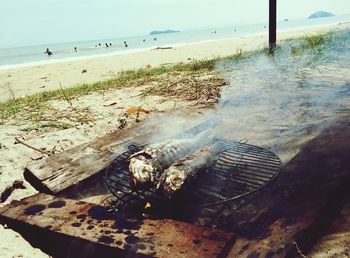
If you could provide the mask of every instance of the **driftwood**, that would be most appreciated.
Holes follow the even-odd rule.
[[[50,196],[43,194],[38,194],[22,200],[21,202],[13,203],[0,209],[0,220],[26,236],[32,241],[37,238],[37,243],[33,243],[55,257],[160,257],[225,257],[234,243],[234,234],[216,229],[210,229],[172,220],[145,220],[127,217],[121,215],[108,213],[104,207],[84,202]]]
[[[27,147],[43,154],[50,156],[52,154],[48,152],[47,152],[32,146],[22,141],[16,137],[15,140],[19,143]]]
[[[55,194],[84,181],[94,176],[110,164],[116,156],[125,151],[127,146],[131,140],[129,133],[130,129],[124,129],[112,133],[85,144],[80,145],[66,151],[52,155],[43,159],[31,162],[27,166],[24,173],[25,178],[38,190],[46,193]]]

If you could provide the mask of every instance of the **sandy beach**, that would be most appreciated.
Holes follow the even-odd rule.
[[[0,205],[0,207],[39,192],[23,178],[23,172],[28,163],[46,157],[46,153],[52,155],[91,141],[101,136],[117,131],[124,121],[125,127],[134,125],[141,121],[175,118],[180,114],[188,118],[186,123],[181,124],[171,121],[178,127],[189,127],[189,121],[195,123],[197,118],[213,110],[202,106],[199,100],[188,100],[174,96],[156,96],[152,95],[142,96],[142,92],[158,84],[184,81],[189,84],[196,83],[201,86],[215,82],[217,89],[226,85],[220,81],[225,76],[216,71],[205,74],[186,74],[177,73],[161,76],[157,80],[135,85],[130,87],[101,92],[95,92],[66,101],[61,99],[49,100],[48,109],[39,114],[40,119],[29,122],[28,116],[32,114],[34,110],[23,110],[15,116],[8,119],[0,126],[0,189],[11,188],[17,180],[22,186],[13,189],[11,193]],[[58,89],[62,87],[70,87],[83,83],[92,83],[113,78],[121,71],[144,68],[148,65],[156,67],[226,56],[234,54],[241,49],[246,52],[267,46],[267,35],[255,35],[247,37],[235,38],[177,46],[171,49],[161,49],[132,53],[82,59],[73,61],[51,63],[0,70],[0,102],[4,102],[14,97],[19,98],[40,92]],[[229,135],[233,131],[231,126],[235,126],[236,132],[242,138],[249,139],[249,143],[265,147],[274,145],[287,146],[278,153],[283,162],[287,162],[298,152],[302,145],[311,140],[320,131],[311,129],[304,133],[303,128],[299,128],[302,133],[296,137],[287,133],[304,120],[309,107],[291,103],[288,107],[298,112],[293,115],[287,114],[289,121],[274,119],[269,101],[260,104],[236,107],[235,116],[225,120],[231,125],[226,128]],[[4,226],[0,226],[0,257],[49,257],[48,255],[33,247],[16,232]],[[308,71],[309,81],[318,83],[321,77],[325,84],[340,84],[350,80],[350,69],[334,65],[320,70]],[[350,28],[350,23],[278,32],[278,41],[309,35]],[[136,115],[132,110],[136,107],[142,107],[148,111]],[[327,81],[327,77],[319,76],[327,73],[338,74]],[[42,151],[39,152],[20,143],[18,139]],[[215,94],[210,101],[217,103],[220,99]],[[324,113],[325,118],[333,119],[332,114]],[[310,129],[315,124],[320,121],[310,121]],[[260,122],[260,128],[253,127]],[[255,131],[246,128],[260,129]],[[256,88],[251,88],[252,93]],[[238,115],[241,119],[237,120]]]
[[[175,47],[171,49],[160,49],[125,54],[113,54],[108,56],[89,58],[65,62],[59,62],[29,66],[18,68],[4,70],[0,70],[0,101],[2,102],[14,97],[17,98],[33,94],[39,92],[58,89],[61,87],[69,87],[84,83],[92,83],[113,78],[121,71],[132,70],[146,67],[146,65],[150,65],[154,67],[179,63],[187,63],[194,60],[209,59],[231,55],[236,53],[240,50],[245,51],[255,50],[267,46],[268,39],[268,35],[254,35],[252,36],[189,44]],[[301,36],[327,32],[333,30],[348,28],[350,24],[340,24],[285,31],[278,32],[278,40],[280,41]],[[83,69],[88,72],[82,73]]]

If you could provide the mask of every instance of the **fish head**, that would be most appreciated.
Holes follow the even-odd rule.
[[[143,186],[148,185],[154,183],[159,170],[159,166],[158,163],[153,160],[141,155],[140,155],[130,158],[129,169],[129,170],[131,174],[131,184],[135,186]]]
[[[164,183],[164,189],[170,194],[179,190],[180,190],[185,181],[185,173],[179,167],[173,166],[169,168],[167,172],[168,172]]]

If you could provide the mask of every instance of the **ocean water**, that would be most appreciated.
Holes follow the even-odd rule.
[[[10,48],[0,49],[0,69],[6,69],[40,62],[56,62],[65,59],[69,60],[89,57],[140,51],[160,47],[173,46],[198,42],[208,41],[245,36],[268,33],[268,24],[261,23],[255,24],[236,25],[206,29],[187,31],[182,31],[177,33],[173,33],[153,35],[144,35],[132,37],[116,38],[74,42],[51,44]],[[350,15],[344,15],[324,18],[280,21],[277,26],[278,31],[285,30],[291,30],[304,27],[323,26],[321,25],[342,23],[350,21]],[[45,54],[46,48],[49,48],[53,55],[49,56]],[[113,44],[107,48],[104,43]],[[127,43],[128,47],[123,46],[125,40]],[[78,51],[73,51],[75,46]]]

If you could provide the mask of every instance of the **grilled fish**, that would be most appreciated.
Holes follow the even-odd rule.
[[[192,151],[195,145],[195,141],[193,140],[183,139],[181,140],[168,141],[163,143],[158,143],[147,146],[142,150],[134,154],[129,157],[129,170],[131,177],[131,185],[137,188],[155,187],[161,174],[165,168],[169,167],[174,161],[181,158],[185,156]]]
[[[178,192],[184,188],[184,185],[192,181],[196,178],[198,170],[208,165],[213,161],[215,156],[218,154],[219,150],[218,146],[212,144],[212,146],[200,149],[196,151],[182,159],[176,161],[168,168],[164,172],[161,176],[158,183],[157,188],[163,192],[164,196],[170,199]]]

